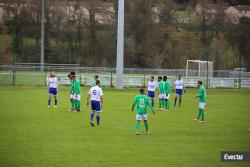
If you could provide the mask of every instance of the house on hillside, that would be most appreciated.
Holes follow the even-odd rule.
[[[206,4],[203,8],[199,3],[195,8],[195,13],[199,13],[202,14],[202,12],[205,12],[210,15],[210,16],[212,19],[214,15],[217,14],[217,10],[221,9],[229,19],[231,19],[234,23],[238,23],[240,17],[246,17],[250,18],[250,5],[246,5],[230,6],[219,6],[216,4]]]

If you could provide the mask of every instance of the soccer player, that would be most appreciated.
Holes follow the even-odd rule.
[[[99,80],[100,81],[99,78],[98,74],[97,76],[96,74],[94,77],[95,82],[94,80],[94,87],[96,85],[96,81]],[[102,88],[101,81],[99,85],[100,88]]]
[[[87,99],[87,107],[90,103],[89,99],[90,101],[91,99],[91,105],[92,111],[90,117],[90,125],[93,126],[94,126],[93,120],[94,118],[95,113],[96,113],[96,117],[97,125],[100,125],[100,114],[102,110],[103,98],[103,93],[101,88],[100,87],[100,81],[98,80],[96,80],[96,85],[90,88],[89,93]]]
[[[136,135],[139,135],[140,133],[140,121],[142,120],[144,121],[144,125],[146,130],[146,133],[149,134],[149,128],[147,120],[147,106],[149,106],[154,115],[155,113],[154,108],[153,108],[151,103],[148,97],[146,96],[145,95],[144,88],[140,89],[140,94],[136,96],[133,102],[132,107],[132,112],[134,112],[135,105],[137,107],[136,112]]]
[[[80,112],[80,98],[81,100],[80,93],[80,81],[76,79],[76,77],[75,72],[71,72],[69,75],[71,82],[72,87],[70,93],[70,98],[72,105],[72,109],[68,111],[75,112]]]
[[[159,97],[158,96],[159,100],[159,107],[160,109],[164,109],[164,103],[166,96],[165,98],[166,94],[164,88],[164,81],[163,83],[162,78],[160,75],[158,78],[158,83]]]
[[[50,107],[52,95],[54,98],[54,102],[55,106],[53,107],[57,107],[58,99],[57,101],[57,96],[59,83],[57,78],[56,77],[54,72],[50,72],[50,75],[48,80],[49,94],[48,103],[48,107]]]
[[[154,76],[151,76],[150,79],[150,81],[148,81],[148,86],[147,87],[148,93],[147,91],[147,95],[151,100],[153,108],[154,106],[155,92],[155,91],[157,87],[157,83],[158,82],[154,81]]]
[[[171,85],[169,81],[167,80],[167,76],[165,76],[163,77],[164,87],[165,91],[164,91],[166,94],[165,99],[165,103],[164,101],[165,105],[165,110],[168,111],[170,110],[170,101],[169,103],[171,89]]]
[[[176,106],[177,98],[179,98],[179,107],[181,107],[182,98],[184,86],[183,84],[183,80],[181,79],[181,75],[178,75],[177,80],[175,82],[175,96],[174,103],[174,107]]]
[[[193,121],[204,122],[204,113],[205,115],[204,111],[206,103],[206,90],[204,86],[203,85],[202,81],[198,81],[197,87],[198,85],[199,94],[195,96],[197,97],[194,97],[199,99],[199,113],[197,119],[193,119],[195,120]]]
[[[73,89],[73,80],[71,80],[71,75],[75,75],[75,72],[73,71],[69,73],[68,76],[69,79],[71,84],[70,97],[71,107],[72,108],[67,111],[71,112],[74,111],[75,106],[74,105],[73,97],[72,93]]]

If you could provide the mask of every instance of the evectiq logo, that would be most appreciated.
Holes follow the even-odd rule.
[[[236,162],[249,161],[250,163],[250,152],[240,152],[236,151],[238,152],[234,151],[222,151],[221,154],[221,161],[224,162]]]

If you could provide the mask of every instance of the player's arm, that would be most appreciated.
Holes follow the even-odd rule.
[[[134,110],[134,108],[137,103],[137,97],[135,97],[133,102],[132,105],[132,113]]]
[[[200,92],[197,96],[196,94],[196,98],[202,97],[204,95],[204,91],[200,91]]]
[[[155,111],[153,106],[152,105],[151,101],[150,101],[148,98],[147,103],[149,107],[155,116]]]
[[[57,90],[59,87],[59,82],[57,78]]]

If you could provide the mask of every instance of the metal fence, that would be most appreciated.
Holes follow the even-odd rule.
[[[51,71],[55,71],[61,85],[66,85],[70,84],[67,75],[70,71],[76,71],[78,79],[80,80],[82,85],[89,86],[93,85],[94,81],[93,76],[98,73],[103,86],[111,87],[115,86],[116,82],[116,72],[114,68],[100,67],[80,67],[76,65],[63,65],[65,64],[57,65],[47,65],[43,67],[44,71],[41,72],[41,67],[37,64],[27,64],[18,64],[14,66],[10,65],[0,65],[0,85],[47,85],[48,73]],[[147,83],[150,76],[167,75],[169,79],[172,83],[176,80],[176,75],[182,74],[185,86],[190,87],[195,87],[198,80],[203,80],[206,85],[211,88],[250,88],[250,72],[238,72],[227,70],[213,70],[213,77],[206,78],[206,76],[198,77],[198,70],[189,70],[189,76],[185,78],[186,69],[153,69],[131,68],[124,68],[124,83],[125,87],[145,87]]]

